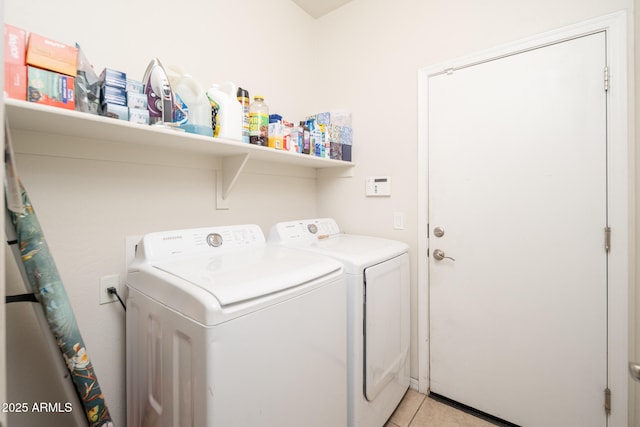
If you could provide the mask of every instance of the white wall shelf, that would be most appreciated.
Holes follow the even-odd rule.
[[[218,209],[227,209],[227,198],[248,160],[253,159],[278,164],[288,164],[314,169],[319,176],[352,176],[353,163],[339,160],[327,159],[265,147],[241,143],[236,141],[209,137],[177,131],[170,129],[145,125],[18,100],[5,99],[6,114],[11,129],[81,138],[102,143],[132,144],[138,147],[160,148],[182,152],[190,152],[220,158],[222,169],[217,171],[218,180],[217,203]]]

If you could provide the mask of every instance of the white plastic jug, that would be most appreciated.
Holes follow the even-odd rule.
[[[204,88],[190,75],[183,73],[178,67],[170,67],[170,73],[169,78],[171,86],[176,96],[176,120],[179,124],[180,128],[184,129],[188,132],[209,136],[213,136],[213,131],[211,117],[211,107]]]
[[[226,83],[214,84],[207,91],[207,96],[220,107],[217,115],[215,136],[221,138],[242,141],[242,107],[237,98],[237,86],[231,82],[224,82]]]

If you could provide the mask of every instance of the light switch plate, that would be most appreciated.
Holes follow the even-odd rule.
[[[394,212],[393,215],[394,229],[397,230],[403,230],[405,229],[404,222],[404,213],[402,212]]]

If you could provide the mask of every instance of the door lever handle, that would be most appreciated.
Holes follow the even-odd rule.
[[[640,381],[640,364],[634,363],[629,363],[629,368],[631,376],[637,381]]]
[[[445,255],[445,252],[439,249],[435,249],[433,253],[433,255],[434,259],[440,261],[446,258],[447,259],[451,259],[449,260],[455,261],[455,259],[451,257]]]

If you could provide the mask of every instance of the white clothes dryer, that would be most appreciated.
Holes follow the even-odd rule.
[[[346,370],[346,300],[345,277],[342,264],[330,258],[266,244],[264,235],[257,224],[151,233],[143,237],[127,276],[128,297],[126,329],[127,333],[127,418],[128,426],[218,426],[251,427],[343,426],[347,425]]]
[[[329,256],[343,263],[347,275],[348,361],[348,426],[353,427],[380,427],[384,425],[402,399],[409,386],[410,330],[409,288],[410,284],[408,245],[399,241],[367,236],[343,234],[334,219],[324,218],[277,223],[270,231],[268,242]]]

